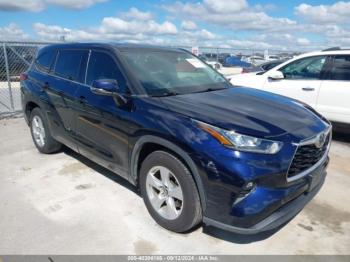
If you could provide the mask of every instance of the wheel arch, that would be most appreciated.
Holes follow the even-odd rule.
[[[32,101],[28,101],[25,105],[24,112],[25,119],[28,124],[29,124],[30,115],[33,109],[37,107],[40,108],[40,106],[36,103]]]
[[[139,163],[141,150],[144,150],[146,145],[151,145],[156,150],[149,150],[148,154],[142,158],[144,158],[152,152],[157,150],[162,149],[174,154],[179,157],[190,170],[196,184],[199,193],[201,205],[204,212],[206,205],[206,200],[203,183],[196,166],[189,154],[187,153],[177,145],[165,139],[156,136],[150,135],[145,135],[138,140],[135,144],[131,153],[130,162],[130,182],[137,186],[138,182],[139,170],[140,161]]]

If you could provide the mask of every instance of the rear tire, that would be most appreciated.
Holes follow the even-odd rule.
[[[165,151],[155,151],[145,158],[142,164],[140,172],[140,187],[144,202],[151,216],[158,224],[167,229],[179,233],[188,231],[200,222],[202,218],[202,211],[198,191],[193,178],[187,167],[175,156]]]
[[[40,108],[36,107],[32,111],[30,115],[30,128],[33,141],[36,147],[41,153],[48,154],[56,152],[60,150],[62,145],[53,138],[48,127],[47,120]]]

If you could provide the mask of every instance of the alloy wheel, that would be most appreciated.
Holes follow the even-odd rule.
[[[155,166],[148,172],[146,180],[146,185],[147,195],[153,208],[154,208],[159,215],[168,220],[172,220],[177,219],[180,215],[182,211],[183,207],[183,194],[181,186],[176,177],[168,168],[160,166]]]
[[[32,120],[32,130],[34,139],[37,145],[41,148],[45,146],[45,139],[46,137],[45,130],[42,119],[39,116],[35,115]]]

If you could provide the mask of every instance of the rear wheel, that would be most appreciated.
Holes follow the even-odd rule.
[[[34,108],[31,113],[30,118],[30,126],[32,138],[34,143],[38,150],[42,153],[48,154],[51,153],[56,152],[61,149],[61,144],[58,142],[51,136],[50,131],[48,127],[46,119],[40,108]]]
[[[140,172],[140,185],[141,191],[146,207],[153,218],[158,224],[167,229],[176,232],[184,232],[191,229],[201,221],[202,215],[199,196],[195,183],[191,174],[188,169],[178,158],[171,154],[164,151],[157,151],[152,153],[143,161]]]

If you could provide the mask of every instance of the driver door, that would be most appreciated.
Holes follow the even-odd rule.
[[[105,51],[96,51],[92,50],[89,58],[86,73],[86,84],[81,86],[77,92],[77,96],[79,100],[79,109],[77,112],[77,142],[79,152],[96,162],[122,176],[127,178],[128,166],[128,138],[129,120],[130,112],[129,108],[119,107],[112,96],[106,96],[97,94],[91,91],[92,81],[102,79],[112,79],[117,81],[121,93],[125,92],[126,88],[126,80],[119,69],[117,62],[113,54]]]
[[[276,80],[269,78],[266,81],[264,85],[264,90],[274,93],[300,100],[306,103],[315,108],[317,101],[317,97],[321,86],[323,70],[326,64],[327,56],[315,56],[313,57],[308,57],[299,59],[288,64],[278,70],[282,72],[284,76],[284,79]]]

